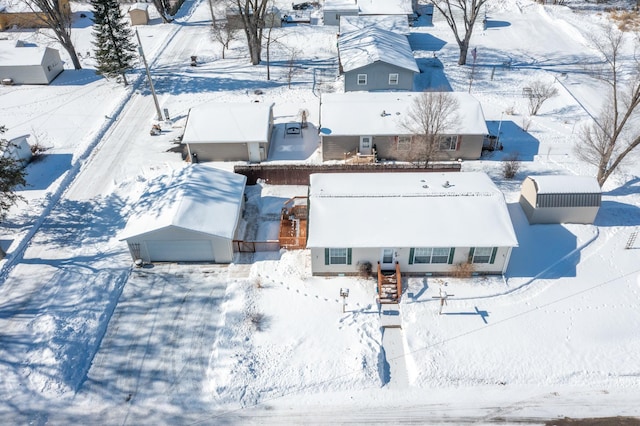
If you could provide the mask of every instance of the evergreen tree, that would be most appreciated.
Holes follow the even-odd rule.
[[[93,8],[94,35],[95,57],[97,61],[97,73],[106,77],[122,76],[124,85],[128,84],[125,74],[127,70],[132,69],[136,59],[136,46],[132,41],[133,33],[130,27],[125,21],[117,0],[90,0]]]
[[[9,208],[14,205],[20,200],[25,199],[16,193],[14,189],[18,186],[26,185],[25,177],[26,173],[20,162],[14,159],[11,155],[5,154],[10,147],[10,142],[3,138],[1,136],[6,130],[5,126],[0,126],[0,215],[0,219],[4,219]]]

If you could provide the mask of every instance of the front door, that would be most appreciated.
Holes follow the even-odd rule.
[[[395,249],[391,248],[383,248],[381,254],[381,270],[391,270],[395,269]]]
[[[372,137],[370,136],[361,136],[360,138],[359,153],[363,155],[371,155],[372,153]]]

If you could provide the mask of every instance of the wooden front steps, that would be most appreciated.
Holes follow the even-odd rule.
[[[400,268],[398,262],[396,262],[396,267],[394,272],[390,274],[382,272],[380,262],[378,262],[378,300],[380,304],[398,303],[402,293],[402,281]]]

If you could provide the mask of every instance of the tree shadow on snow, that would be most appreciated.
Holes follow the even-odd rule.
[[[640,207],[632,204],[628,204],[615,201],[611,201],[603,200],[597,215],[595,219],[594,224],[601,227],[614,226],[636,226],[640,225]]]
[[[27,165],[25,170],[27,174],[26,179],[27,183],[23,190],[42,190],[47,189],[50,185],[71,168],[72,154],[45,154],[33,158],[35,159]]]

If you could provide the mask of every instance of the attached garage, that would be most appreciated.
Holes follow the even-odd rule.
[[[548,176],[529,176],[523,182],[519,202],[527,217],[530,224],[557,223],[593,224],[601,203],[601,189],[596,178],[583,176],[550,175]]]
[[[170,176],[165,176],[153,182],[140,199],[120,237],[120,241],[126,241],[133,259],[144,263],[161,262],[191,262],[228,263],[233,260],[233,250],[232,243],[235,238],[244,205],[245,176],[240,175],[201,164],[195,164],[186,167]]]

